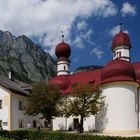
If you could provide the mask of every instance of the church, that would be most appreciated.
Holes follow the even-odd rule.
[[[140,132],[140,69],[140,62],[131,63],[130,51],[132,46],[129,36],[123,31],[120,25],[120,32],[113,38],[112,43],[112,47],[113,59],[109,62],[102,68],[97,69],[88,71],[73,73],[73,75],[70,71],[70,60],[71,48],[67,43],[63,41],[56,46],[55,53],[57,57],[57,75],[48,82],[59,86],[63,94],[71,94],[73,85],[79,82],[85,84],[89,84],[93,86],[95,93],[98,88],[101,92],[101,93],[105,98],[105,105],[98,115],[94,116],[93,115],[87,118],[84,118],[84,131],[90,131],[97,130],[98,132],[112,134],[134,134]],[[36,128],[38,123],[41,123],[45,129],[46,125],[45,120],[40,120],[40,115],[36,116],[29,116],[25,113],[25,109],[32,86],[26,83],[13,79],[12,78],[11,73],[9,73],[9,78],[3,77],[5,76],[0,76],[0,128],[7,130],[22,129],[26,129],[29,121],[31,124],[31,128]],[[52,125],[53,130],[67,130],[71,127],[75,131],[76,124],[80,121],[78,116],[72,117],[67,118],[63,117],[57,117],[52,120]]]
[[[109,62],[102,68],[90,71],[83,72],[79,72],[71,74],[70,69],[70,57],[71,51],[70,47],[67,43],[63,41],[56,46],[55,53],[57,57],[57,76],[51,79],[49,82],[56,85],[60,86],[61,90],[64,94],[68,94],[72,92],[72,86],[78,82],[85,84],[92,84],[92,85],[96,92],[97,87],[101,92],[101,93],[105,98],[105,105],[98,115],[89,117],[84,119],[84,131],[97,130],[98,132],[114,134],[130,134],[139,133],[140,127],[140,95],[140,62],[131,63],[130,51],[132,47],[132,45],[128,34],[123,31],[120,24],[120,30],[118,34],[113,38],[112,43],[112,47],[113,59]],[[79,122],[79,117],[72,117],[66,118],[58,117],[53,120],[53,130],[68,129],[71,125],[73,129],[74,129],[77,122]]]

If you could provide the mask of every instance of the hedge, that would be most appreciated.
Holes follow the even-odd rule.
[[[13,139],[7,138],[1,137],[0,136],[0,140],[15,140]]]
[[[107,136],[103,136],[88,134],[80,134],[74,133],[60,132],[46,131],[40,130],[36,131],[28,130],[18,130],[12,131],[8,132],[10,131],[6,131],[2,130],[4,131],[0,131],[0,136],[9,138],[13,138],[15,140],[26,140],[24,139],[29,140],[140,140],[140,137],[119,137]],[[3,139],[1,140],[5,140],[7,139]]]

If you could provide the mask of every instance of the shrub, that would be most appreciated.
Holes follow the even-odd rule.
[[[25,140],[23,139],[32,140],[140,140],[140,137],[119,137],[107,136],[103,136],[88,134],[83,134],[71,133],[55,131],[56,132],[51,131],[35,130],[37,131],[27,130],[18,130],[7,132],[9,131],[2,130],[4,131],[0,131],[0,136],[2,136],[2,139],[0,137],[0,140],[2,140],[9,140],[5,138],[5,139],[3,137],[12,138],[14,139],[12,140]]]
[[[27,130],[13,130],[15,131],[10,131],[9,134],[10,137],[15,139],[16,140],[29,139],[29,131]]]
[[[7,137],[9,137],[9,131],[5,130],[0,130],[0,136]]]
[[[13,139],[7,138],[1,137],[0,136],[0,140],[15,140]]]

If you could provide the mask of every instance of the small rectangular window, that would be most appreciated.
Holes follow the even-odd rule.
[[[121,57],[121,52],[119,52],[119,57]]]
[[[20,118],[18,124],[19,128],[23,128],[23,120],[21,119]]]
[[[37,124],[36,120],[33,120],[33,128],[37,128]]]
[[[24,106],[22,101],[19,101],[19,110],[25,110]]]
[[[91,80],[87,83],[92,86],[93,86],[93,85],[95,81],[96,80]]]
[[[2,100],[0,100],[0,109],[2,109]]]

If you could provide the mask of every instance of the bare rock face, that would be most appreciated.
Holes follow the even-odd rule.
[[[0,31],[0,74],[7,76],[8,76],[8,72],[11,71],[13,72],[13,77],[16,79],[29,83],[34,83],[43,80],[48,80],[54,76],[55,74],[56,76],[56,63],[52,58],[49,53],[47,53],[38,45],[34,43],[34,42],[24,35],[16,37],[11,34],[10,32],[6,31],[7,32]]]

